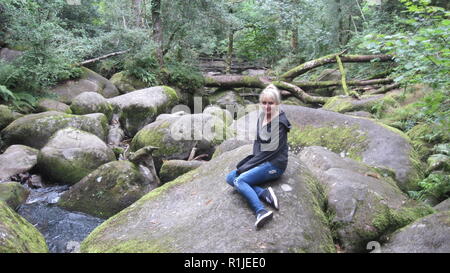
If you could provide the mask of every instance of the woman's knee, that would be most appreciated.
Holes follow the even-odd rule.
[[[236,170],[234,170],[228,174],[226,178],[226,181],[229,185],[234,186],[234,181],[236,178]]]

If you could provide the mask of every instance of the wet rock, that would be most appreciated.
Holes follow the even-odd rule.
[[[23,204],[26,200],[29,194],[29,190],[27,189],[19,183],[17,182],[3,182],[1,183],[0,184],[0,201],[3,201],[7,203],[13,210],[17,209],[19,205]]]
[[[40,232],[30,223],[18,214],[4,202],[0,200],[0,253],[47,253],[48,249],[44,238]]]

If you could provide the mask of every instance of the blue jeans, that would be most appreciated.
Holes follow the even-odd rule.
[[[241,174],[237,178],[236,170],[234,170],[227,175],[226,182],[230,185],[236,188],[239,193],[246,199],[255,213],[256,214],[265,208],[259,198],[265,190],[257,185],[273,180],[281,176],[284,171],[269,162],[265,162]]]

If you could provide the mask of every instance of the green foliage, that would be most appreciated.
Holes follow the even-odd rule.
[[[444,200],[450,197],[450,175],[442,172],[435,172],[431,174],[426,178],[418,183],[422,190],[416,191],[412,191],[408,194],[413,198],[420,200],[425,200],[431,197],[435,199],[439,202]]]

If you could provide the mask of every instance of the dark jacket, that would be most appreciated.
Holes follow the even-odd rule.
[[[238,175],[260,164],[268,161],[284,171],[286,169],[288,161],[288,150],[287,135],[291,128],[291,125],[284,112],[280,110],[280,114],[265,126],[261,128],[263,118],[265,113],[261,113],[258,119],[257,132],[257,136],[253,146],[253,154],[248,156],[239,162],[236,167]]]

